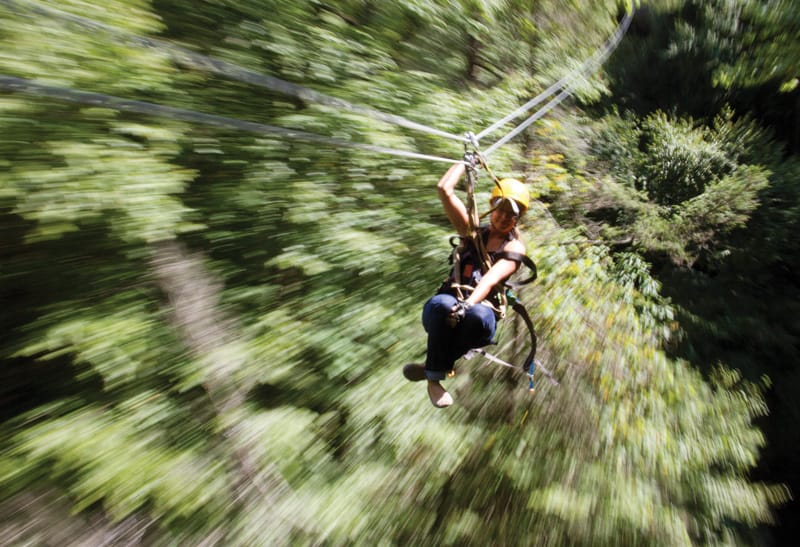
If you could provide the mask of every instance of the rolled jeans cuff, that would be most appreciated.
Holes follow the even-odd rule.
[[[437,371],[425,369],[425,375],[428,380],[435,381],[440,381],[446,378],[449,371]]]

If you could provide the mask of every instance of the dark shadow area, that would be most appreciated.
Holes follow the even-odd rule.
[[[798,346],[800,342],[800,324],[794,319],[800,311],[800,302],[791,296],[798,294],[797,288],[774,282],[763,284],[754,282],[755,272],[746,273],[732,264],[710,273],[684,269],[663,269],[660,276],[664,295],[669,297],[681,312],[678,318],[683,330],[683,338],[668,351],[672,357],[686,360],[705,373],[718,363],[740,370],[745,378],[758,383],[766,374],[770,387],[763,393],[770,413],[756,421],[767,440],[757,467],[751,474],[752,480],[786,484],[795,499],[776,510],[777,521],[772,533],[777,545],[790,544],[800,532],[800,526],[794,516],[800,511],[797,495],[800,490],[800,431],[796,426],[800,417],[800,407],[796,395],[800,390],[800,372],[797,368]]]

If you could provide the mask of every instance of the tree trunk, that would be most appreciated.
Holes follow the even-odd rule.
[[[242,359],[238,352],[225,351],[225,347],[236,341],[237,330],[218,308],[221,283],[214,280],[199,257],[190,255],[183,246],[173,240],[156,244],[152,249],[151,265],[159,286],[169,301],[172,319],[189,351],[203,367],[204,387],[213,405],[215,414],[221,425],[221,445],[237,474],[232,488],[236,501],[244,511],[258,511],[272,518],[279,518],[276,512],[271,510],[281,498],[290,493],[290,488],[277,469],[263,467],[263,463],[258,462],[252,444],[238,425],[231,423],[230,416],[242,408],[251,385],[237,385],[235,378]],[[263,522],[264,528],[279,529],[280,522]]]
[[[467,63],[466,77],[469,82],[477,82],[479,66],[479,59],[481,47],[482,45],[478,39],[471,35],[468,38]]]

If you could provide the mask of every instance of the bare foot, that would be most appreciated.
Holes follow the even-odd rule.
[[[433,405],[438,408],[442,408],[447,407],[453,404],[453,398],[441,385],[438,381],[428,380],[428,394]]]

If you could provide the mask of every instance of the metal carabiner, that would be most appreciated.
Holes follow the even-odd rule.
[[[466,132],[465,135],[465,149],[469,144],[473,149],[476,153],[480,148],[478,140],[476,136],[473,132]]]

